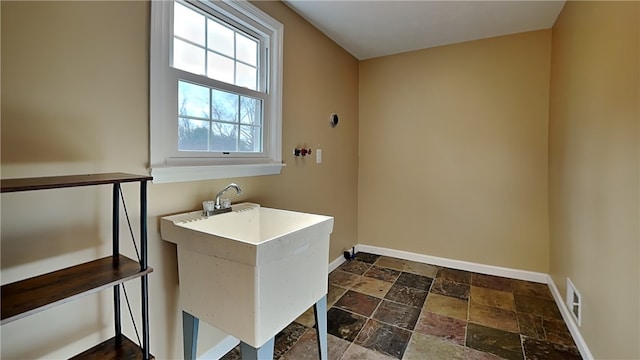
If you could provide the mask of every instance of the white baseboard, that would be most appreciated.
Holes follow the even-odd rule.
[[[579,328],[564,301],[552,277],[548,275],[547,283],[550,288],[556,302],[560,310],[562,316],[583,359],[588,360],[593,360],[594,358],[587,346],[587,345],[579,330]]]
[[[439,266],[479,273],[541,283],[547,283],[548,275],[544,273],[488,265],[444,258],[398,250],[367,245],[360,244],[356,246],[356,252],[364,252],[388,256]]]

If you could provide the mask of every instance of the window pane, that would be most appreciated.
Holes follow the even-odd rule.
[[[219,90],[213,89],[211,90],[212,94],[212,119],[233,122],[237,122],[238,102],[238,95]]]
[[[204,47],[205,33],[205,17],[201,14],[180,4],[175,1],[174,10],[174,35],[181,37]]]
[[[237,73],[236,74],[236,85],[248,88],[256,91],[257,85],[257,69],[240,63],[236,63],[237,68],[236,69]]]
[[[173,67],[196,74],[205,74],[205,53],[204,49],[185,42],[178,39],[174,39]]]
[[[233,85],[234,75],[234,61],[230,59],[212,52],[208,52],[208,66],[207,71],[208,77],[228,83]]]
[[[209,122],[207,121],[178,118],[178,151],[208,151]]]
[[[240,33],[236,33],[236,59],[254,66],[257,66],[257,52],[258,42]]]
[[[244,152],[262,152],[262,146],[261,142],[262,136],[262,128],[253,126],[240,126],[240,147],[239,151]]]
[[[211,140],[212,140],[211,149],[212,151],[237,152],[237,125],[213,122],[211,131],[212,135]]]
[[[262,104],[261,100],[242,96],[240,98],[240,122],[244,124],[248,124],[262,126]]]
[[[210,105],[209,100],[209,96],[210,92],[208,87],[201,86],[183,81],[178,81],[178,115],[205,118],[209,118]]]
[[[208,22],[208,45],[207,43],[208,48],[215,51],[226,55],[230,57],[234,57],[234,31],[221,24],[209,19]]]

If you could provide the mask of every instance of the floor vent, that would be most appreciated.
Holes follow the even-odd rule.
[[[581,326],[581,316],[582,310],[581,296],[574,285],[568,277],[567,280],[567,288],[566,303],[570,311],[578,325]]]

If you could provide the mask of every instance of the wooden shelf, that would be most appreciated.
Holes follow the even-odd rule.
[[[76,175],[45,177],[7,179],[0,180],[0,188],[2,193],[24,191],[49,189],[96,185],[132,182],[149,181],[153,179],[151,176],[138,175],[122,173],[104,173],[102,174]]]
[[[154,270],[147,266],[147,182],[153,180],[151,176],[122,173],[103,173],[96,174],[4,179],[0,179],[0,192],[4,193],[112,184],[113,192],[112,197],[113,255],[1,286],[0,291],[0,306],[1,310],[0,325],[11,322],[79,298],[120,284],[136,278],[141,278],[141,296],[142,344],[137,345],[121,334],[121,313],[118,287],[114,288],[113,306],[115,321],[114,332],[116,336],[74,357],[73,359],[144,359],[146,352],[150,360],[154,358],[149,354],[148,274]],[[140,187],[140,263],[118,254],[119,244],[119,205],[121,196],[120,184],[138,182]]]
[[[150,267],[142,271],[139,263],[120,254],[118,257],[107,257],[5,285],[0,288],[1,300],[1,319],[0,324],[5,324],[75,299],[145,275],[153,271]]]
[[[123,334],[118,342],[115,337],[105,341],[104,342],[73,357],[69,360],[90,360],[94,359],[107,360],[120,360],[124,359],[129,360],[136,360],[138,359],[143,360],[143,356],[142,349]],[[154,359],[153,355],[150,355],[149,359]]]

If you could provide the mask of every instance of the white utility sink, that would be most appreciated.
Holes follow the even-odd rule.
[[[320,299],[327,294],[329,238],[333,228],[333,217],[261,207],[251,203],[232,205],[232,212],[205,217],[201,211],[163,217],[161,221],[161,235],[164,240],[177,244],[181,306],[185,311],[256,348],[260,347]]]

